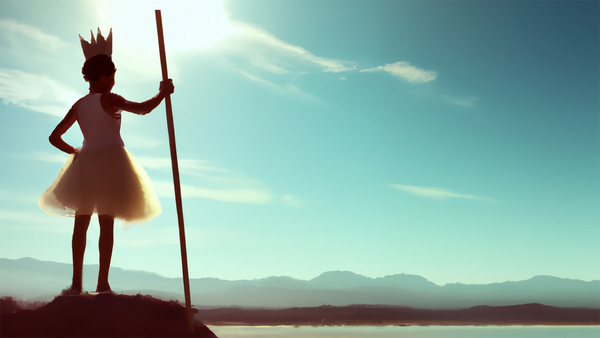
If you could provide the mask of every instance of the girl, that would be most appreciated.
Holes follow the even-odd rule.
[[[60,150],[71,155],[48,190],[44,193],[39,202],[40,206],[49,213],[62,216],[75,216],[74,229],[72,240],[73,274],[71,286],[63,291],[62,295],[82,294],[82,276],[83,260],[86,243],[86,234],[92,214],[96,212],[100,224],[99,253],[100,267],[96,292],[112,292],[108,281],[108,277],[113,245],[113,233],[114,219],[118,218],[128,222],[144,223],[158,215],[161,211],[160,205],[149,178],[144,170],[135,159],[124,147],[120,134],[121,110],[143,115],[157,107],[164,98],[175,91],[171,80],[161,82],[158,94],[149,100],[139,103],[127,101],[122,97],[110,92],[114,85],[116,68],[111,59],[112,47],[111,35],[109,33],[110,46],[108,54],[87,55],[83,38],[82,45],[87,59],[82,70],[85,79],[89,84],[89,94],[77,101],[49,137],[50,143]],[[77,121],[84,136],[83,147],[79,149],[74,148],[62,140],[62,136],[73,124]],[[98,32],[98,43],[107,41]],[[97,46],[92,34],[92,46]]]

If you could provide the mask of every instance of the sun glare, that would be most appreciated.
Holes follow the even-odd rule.
[[[140,47],[144,49],[156,47],[156,27],[154,10],[161,9],[166,47],[171,50],[196,50],[210,47],[226,37],[235,34],[235,26],[231,24],[220,0],[186,1],[153,1],[98,1],[98,7],[99,19],[105,30],[112,26],[115,35],[119,34],[119,38],[115,38],[115,46],[121,41],[125,42],[131,47]]]

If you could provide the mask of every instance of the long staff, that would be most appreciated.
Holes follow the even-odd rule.
[[[191,301],[189,281],[184,223],[182,203],[178,164],[172,110],[170,95],[165,96],[166,113],[170,147],[174,186],[176,203],[178,218],[183,274],[183,279],[185,298],[186,312],[188,324],[190,332],[194,332],[193,321],[191,311]],[[155,10],[161,65],[163,81],[168,79],[166,56],[162,24],[161,10]]]

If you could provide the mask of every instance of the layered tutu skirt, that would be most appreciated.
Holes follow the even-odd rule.
[[[144,224],[161,213],[160,203],[154,191],[150,179],[143,168],[135,158],[122,146],[94,149],[88,149],[84,147],[76,158],[72,154],[62,168],[51,186],[42,196],[39,201],[40,207],[52,215],[63,216],[90,215],[94,213],[101,215],[108,214],[129,223]]]

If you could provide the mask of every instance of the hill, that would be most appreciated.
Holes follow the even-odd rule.
[[[89,295],[85,296],[57,297],[51,302],[34,310],[22,310],[9,299],[2,299],[2,308],[0,332],[1,337],[179,337],[217,337],[200,321],[194,320],[194,333],[189,332],[186,319],[185,308],[177,302],[168,302],[156,299],[152,297],[139,295],[134,296],[102,294],[95,296]],[[5,311],[9,307],[11,311]]]

